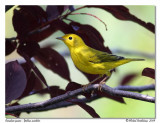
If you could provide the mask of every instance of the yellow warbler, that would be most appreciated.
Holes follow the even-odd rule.
[[[84,72],[91,74],[97,74],[101,75],[101,76],[105,74],[109,77],[111,75],[110,70],[111,70],[123,64],[125,64],[131,61],[140,61],[145,59],[139,59],[125,58],[120,56],[112,55],[114,54],[109,54],[105,52],[99,51],[90,47],[86,45],[81,37],[75,34],[67,34],[62,37],[58,37],[57,39],[62,40],[68,47],[70,51],[71,57],[73,61],[77,68]]]

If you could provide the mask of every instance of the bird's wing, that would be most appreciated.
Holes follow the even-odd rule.
[[[106,53],[107,52],[103,52],[96,50],[92,49],[92,53],[88,54],[89,58],[89,60],[88,58],[89,62],[94,63],[99,63],[108,62],[117,61],[125,58],[123,57],[114,55]]]

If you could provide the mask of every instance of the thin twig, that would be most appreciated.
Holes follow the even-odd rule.
[[[38,109],[42,109],[45,108],[54,104],[55,106],[56,104],[71,98],[81,94],[81,93],[88,92],[93,90],[97,90],[99,87],[100,85],[102,90],[102,91],[111,95],[116,96],[125,97],[139,100],[143,101],[150,102],[154,103],[155,102],[155,98],[150,96],[137,93],[127,91],[119,90],[112,88],[104,84],[103,85],[96,84],[92,85],[91,85],[84,89],[84,88],[77,89],[73,91],[68,92],[64,94],[50,99],[45,101],[34,103],[27,104],[21,105],[16,106],[6,107],[6,112],[9,113],[13,113],[31,111],[40,108]]]
[[[87,15],[91,16],[97,19],[103,23],[107,31],[107,27],[106,23],[96,16],[92,14],[88,13],[72,13],[74,14],[71,13],[70,15],[76,15],[80,14]]]
[[[71,11],[68,13],[59,17],[60,19],[67,18],[67,16],[76,11],[82,9],[86,7],[87,6],[84,6],[80,7],[76,9],[73,11]]]

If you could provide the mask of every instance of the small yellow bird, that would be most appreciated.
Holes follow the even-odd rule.
[[[111,75],[110,70],[111,70],[123,64],[125,64],[132,61],[141,61],[145,59],[139,59],[125,58],[120,56],[112,55],[114,54],[109,54],[106,52],[99,51],[90,47],[86,45],[81,37],[75,34],[67,34],[62,37],[55,38],[61,40],[68,46],[68,47],[70,51],[71,57],[76,67],[82,71],[86,73],[93,74],[98,74],[102,77],[105,73],[108,77]]]

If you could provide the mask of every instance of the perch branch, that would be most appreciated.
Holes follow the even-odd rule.
[[[9,113],[25,112],[29,112],[34,111],[37,109],[41,109],[42,111],[42,109],[50,106],[54,104],[55,105],[62,103],[62,101],[64,101],[71,98],[76,96],[82,93],[87,92],[94,90],[96,90],[98,89],[100,85],[98,84],[93,84],[95,85],[91,85],[84,89],[84,88],[77,89],[73,91],[68,92],[64,94],[50,99],[45,101],[34,103],[25,104],[16,106],[6,107],[6,112]],[[137,93],[126,91],[115,89],[108,86],[104,84],[102,85],[101,86],[102,91],[111,95],[116,96],[125,97],[139,100],[143,101],[150,102],[154,103],[155,102],[155,98],[150,96]],[[72,105],[69,103],[65,106],[70,105]]]
[[[123,86],[119,86],[115,88],[115,89],[127,91],[136,91],[140,92],[148,90],[155,90],[155,85],[153,84],[149,85],[141,86],[127,86],[129,85]]]
[[[77,105],[75,103],[71,103],[72,101],[75,102],[81,102],[88,103],[96,100],[100,98],[101,97],[94,95],[96,96],[93,96],[90,98],[74,99],[70,99],[70,103],[69,101],[62,101],[55,104],[44,107],[36,108],[31,109],[30,111],[28,109],[28,112],[32,112],[46,111],[54,109],[62,108],[70,106]]]

